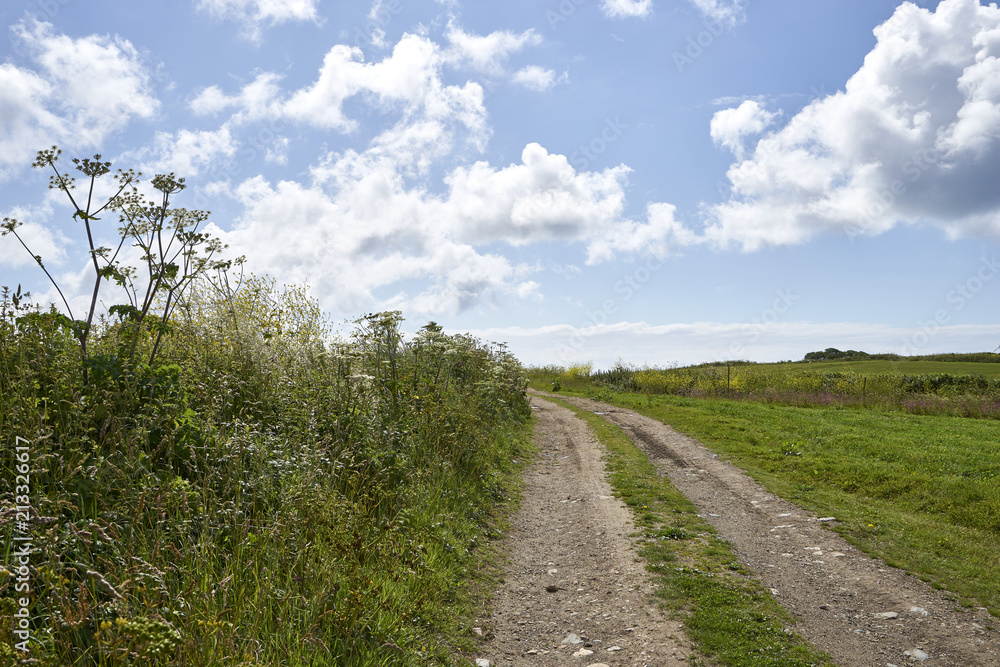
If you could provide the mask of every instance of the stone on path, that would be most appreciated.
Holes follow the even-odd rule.
[[[913,660],[921,662],[926,660],[930,658],[929,654],[918,648],[914,648],[903,652],[905,653],[903,654],[909,657]]]
[[[585,643],[578,635],[574,633],[570,633],[567,637],[562,640],[561,644],[570,644],[572,645]]]

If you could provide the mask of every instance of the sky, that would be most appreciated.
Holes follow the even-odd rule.
[[[308,288],[334,323],[385,310],[401,310],[408,331],[434,320],[447,331],[506,343],[523,363],[659,366],[729,360],[790,361],[829,347],[904,354],[991,351],[1000,346],[1000,182],[1000,8],[974,0],[899,2],[888,0],[519,0],[473,3],[460,0],[199,0],[153,3],[65,0],[5,1],[0,17],[0,216],[23,222],[19,232],[60,284],[76,311],[85,311],[92,278],[82,225],[32,162],[37,151],[58,144],[67,159],[100,154],[115,167],[182,176],[188,187],[173,200],[178,206],[212,211],[210,230],[254,273]],[[42,304],[59,297],[25,249],[10,235],[0,239],[0,284],[25,288]],[[110,217],[94,226],[105,244],[114,240],[118,224]]]

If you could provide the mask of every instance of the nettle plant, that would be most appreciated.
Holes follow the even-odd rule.
[[[48,188],[65,192],[74,211],[73,218],[82,223],[86,234],[89,256],[95,274],[89,306],[85,319],[77,319],[64,291],[46,267],[41,256],[34,253],[17,230],[23,224],[14,218],[4,218],[0,228],[2,236],[12,234],[32,256],[60,295],[68,315],[54,312],[49,315],[68,328],[79,342],[84,383],[88,383],[89,370],[100,362],[121,367],[132,366],[136,361],[140,339],[146,334],[151,342],[143,362],[151,365],[159,350],[163,335],[170,331],[171,315],[185,291],[199,276],[213,272],[224,272],[244,259],[226,260],[217,257],[227,246],[202,231],[210,212],[173,207],[171,199],[186,188],[183,178],[178,178],[172,173],[155,175],[150,182],[153,192],[150,197],[140,191],[141,173],[130,169],[114,172],[114,194],[102,202],[95,197],[99,179],[111,173],[111,162],[102,161],[101,155],[71,161],[86,178],[85,198],[76,195],[77,179],[60,171],[58,165],[62,151],[54,146],[38,152],[32,167],[52,170]],[[112,305],[107,309],[109,315],[118,319],[117,330],[120,342],[117,358],[95,360],[90,353],[90,341],[101,290],[107,280],[115,283],[125,295],[126,302]],[[96,225],[105,211],[118,213],[118,238],[117,247],[98,245],[95,239]],[[141,252],[139,267],[131,266],[119,258],[128,242]]]

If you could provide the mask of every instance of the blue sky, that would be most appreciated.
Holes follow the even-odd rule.
[[[185,176],[189,187],[176,203],[213,211],[214,231],[254,270],[286,283],[305,283],[335,322],[382,309],[400,309],[412,330],[433,319],[449,330],[506,342],[525,363],[670,364],[732,359],[781,360],[828,347],[909,354],[993,350],[1000,344],[998,319],[1000,213],[1000,8],[973,0],[899,3],[887,0],[579,0],[470,3],[453,0],[378,0],[345,4],[311,0],[200,0],[167,4],[69,0],[10,1],[0,9],[5,36],[0,47],[0,214],[26,223],[20,230],[78,304],[86,301],[88,268],[81,233],[64,202],[46,191],[47,176],[29,167],[36,150],[58,143],[69,157],[100,153],[117,166]],[[11,236],[0,239],[0,284],[23,285],[44,302],[56,294]]]

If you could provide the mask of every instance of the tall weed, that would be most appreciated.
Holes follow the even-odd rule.
[[[203,283],[177,311],[159,348],[157,366],[119,362],[115,326],[105,323],[94,331],[88,383],[84,383],[77,341],[54,314],[36,311],[24,298],[5,291],[0,316],[0,433],[30,448],[30,522],[16,522],[16,460],[6,453],[0,463],[0,526],[6,549],[0,575],[0,666],[28,657],[48,665],[238,665],[303,664],[383,665],[448,664],[473,641],[467,622],[473,589],[505,505],[514,497],[517,462],[527,445],[528,407],[522,368],[505,348],[427,326],[412,340],[403,339],[399,312],[360,317],[349,340],[333,339],[316,305],[298,288],[278,289],[271,280],[252,277],[233,290]],[[33,546],[27,578],[30,585],[30,655],[19,651],[13,629],[20,597],[14,537],[26,526]],[[155,331],[138,344],[156,345]]]

